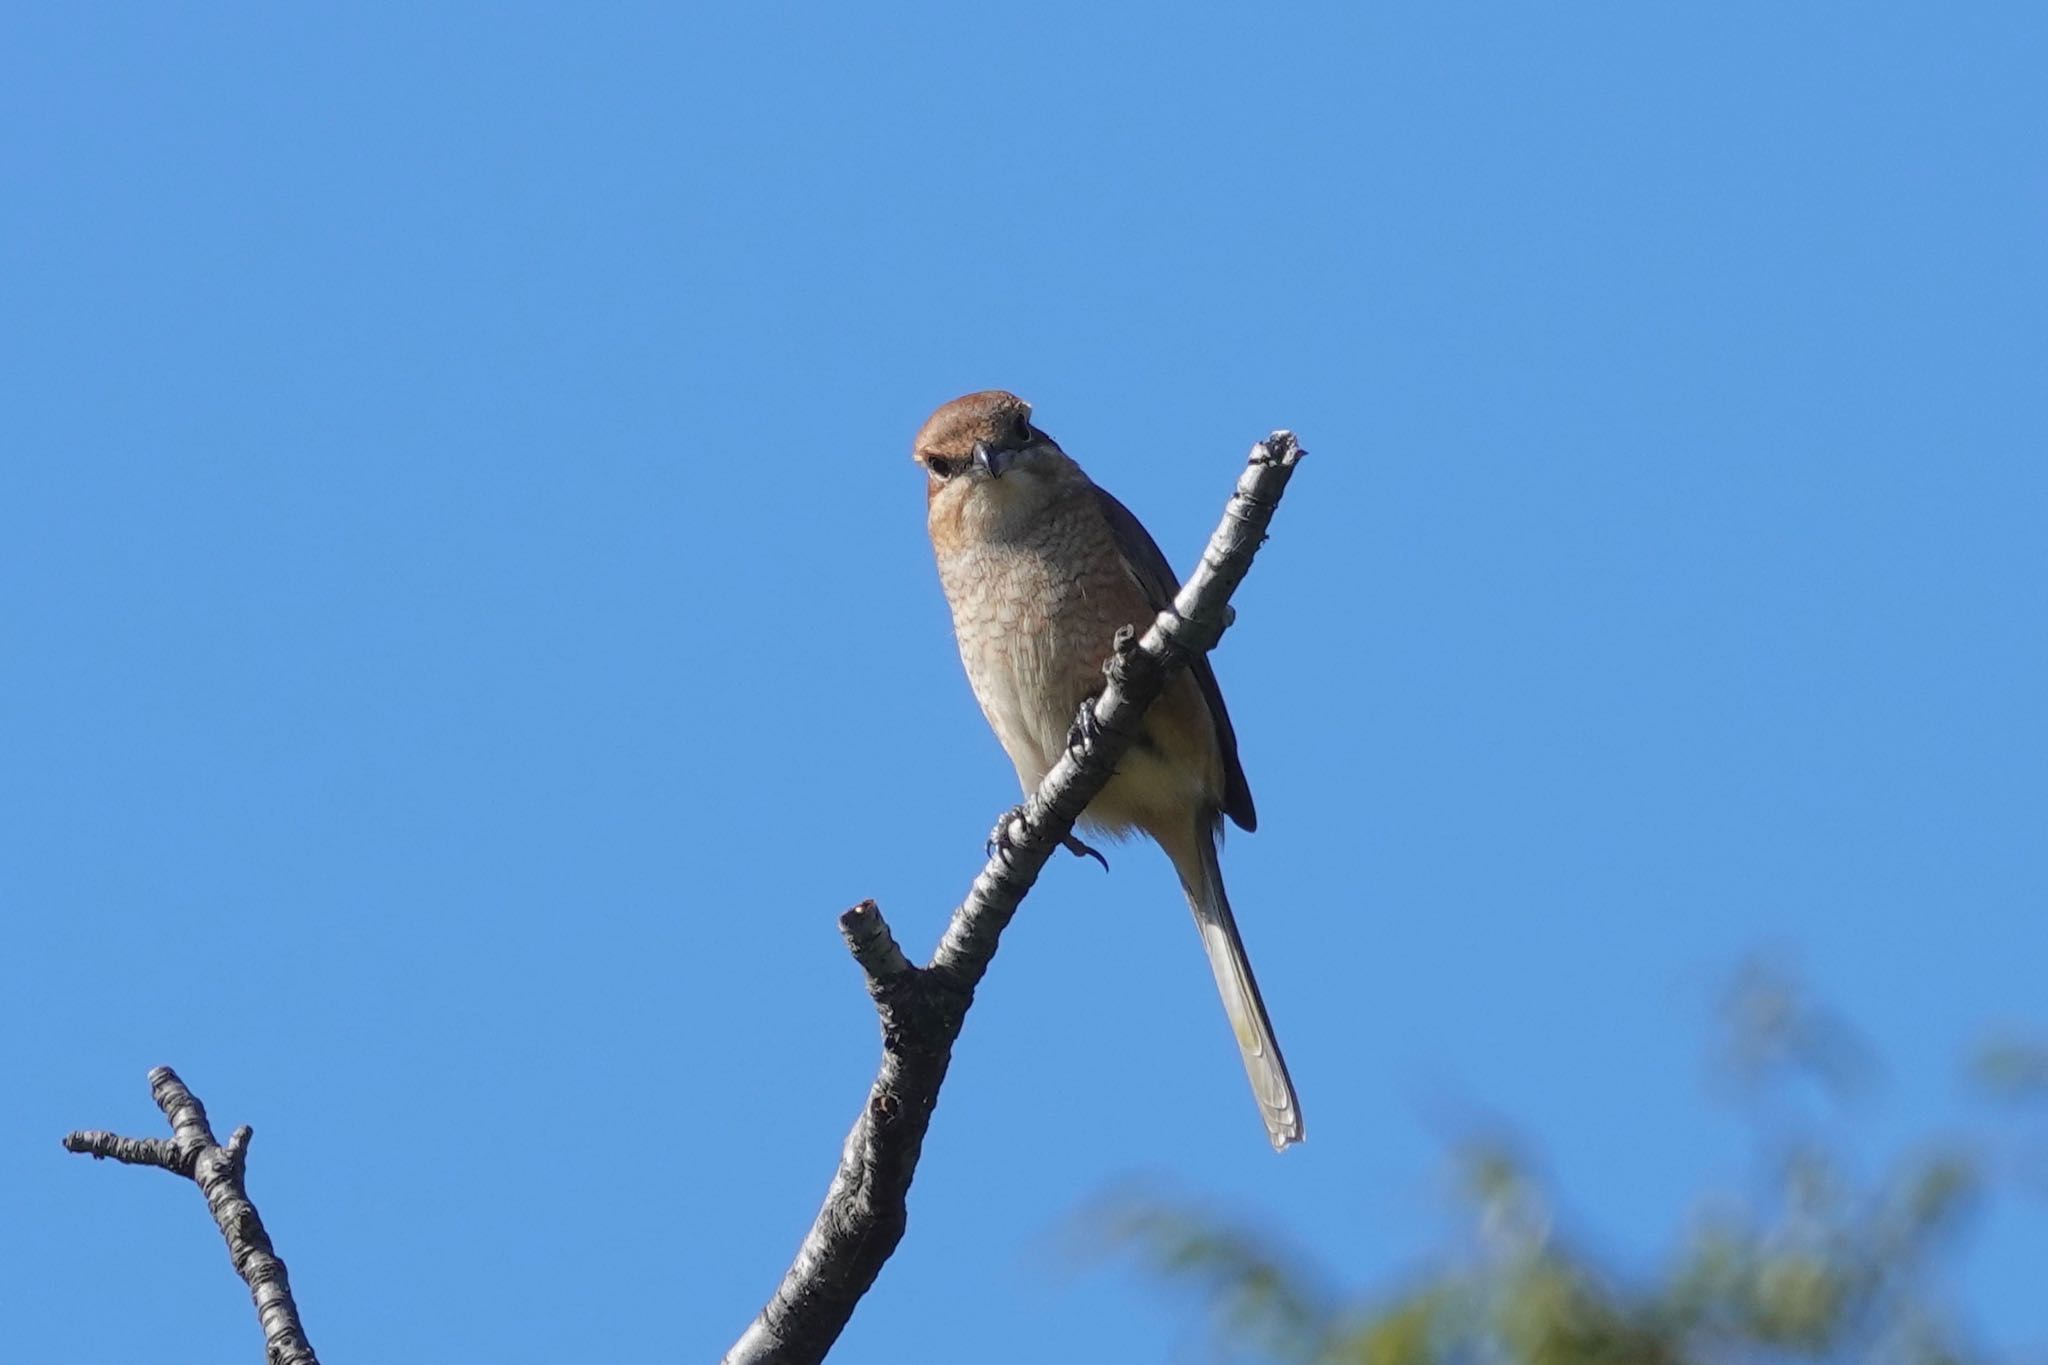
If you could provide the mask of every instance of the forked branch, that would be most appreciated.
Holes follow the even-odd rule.
[[[246,1124],[235,1130],[225,1148],[216,1141],[203,1105],[169,1067],[157,1067],[148,1074],[153,1098],[171,1124],[170,1138],[129,1138],[102,1131],[74,1131],[62,1141],[68,1151],[129,1164],[153,1166],[193,1180],[202,1193],[225,1240],[236,1271],[248,1285],[265,1338],[269,1365],[319,1365],[305,1333],[282,1260],[277,1256],[259,1214],[247,1195],[244,1179],[248,1146],[254,1133]]]

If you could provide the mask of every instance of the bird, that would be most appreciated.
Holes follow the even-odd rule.
[[[985,717],[1011,760],[1027,797],[1062,756],[1082,704],[1100,692],[1114,636],[1126,624],[1140,631],[1173,601],[1179,583],[1165,555],[1132,511],[1097,484],[1032,419],[1032,405],[1006,390],[966,394],[939,407],[917,432],[911,454],[926,476],[928,528],[964,669]],[[1083,828],[1117,838],[1142,833],[1160,846],[1172,863],[1194,918],[1271,1143],[1281,1151],[1305,1136],[1301,1109],[1225,890],[1218,857],[1224,817],[1249,832],[1258,822],[1228,712],[1208,657],[1200,653],[1169,679],[1110,780],[1079,818]]]

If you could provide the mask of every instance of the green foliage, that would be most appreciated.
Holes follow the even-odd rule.
[[[1229,1224],[1157,1199],[1128,1196],[1103,1208],[1098,1225],[1111,1245],[1133,1255],[1160,1279],[1195,1289],[1208,1304],[1217,1344],[1241,1355],[1301,1365],[1974,1365],[1988,1361],[1944,1307],[1938,1288],[1940,1261],[1952,1254],[1995,1165],[1959,1142],[1935,1143],[1881,1176],[1859,1181],[1846,1157],[1784,1118],[1763,1118],[1788,1088],[1808,1091],[1837,1107],[1867,1088],[1877,1071],[1868,1051],[1845,1024],[1808,1003],[1784,975],[1753,966],[1739,976],[1728,1000],[1721,1069],[1756,1118],[1769,1177],[1751,1197],[1706,1204],[1658,1272],[1639,1281],[1611,1275],[1559,1233],[1551,1197],[1505,1141],[1474,1140],[1453,1153],[1470,1239],[1437,1259],[1435,1269],[1396,1289],[1343,1294],[1263,1231]],[[1985,1051],[1974,1071],[1985,1093],[2018,1102],[2048,1100],[2048,1049],[2007,1041]]]

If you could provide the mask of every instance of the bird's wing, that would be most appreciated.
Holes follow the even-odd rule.
[[[1114,496],[1096,485],[1095,496],[1121,554],[1155,611],[1170,608],[1180,585],[1168,560],[1138,518]],[[1239,757],[1236,738],[1220,688],[1206,653],[1191,659],[1189,667],[1207,703],[1217,734],[1225,769],[1224,813],[1247,832],[1256,830],[1256,811]]]

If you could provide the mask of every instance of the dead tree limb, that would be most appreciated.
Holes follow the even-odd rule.
[[[278,1256],[244,1185],[247,1150],[254,1132],[247,1124],[237,1128],[224,1148],[216,1140],[203,1106],[170,1067],[157,1067],[148,1074],[153,1098],[171,1124],[170,1138],[129,1138],[102,1131],[74,1131],[62,1141],[68,1151],[129,1164],[153,1166],[192,1180],[202,1193],[225,1240],[236,1271],[248,1285],[265,1338],[269,1365],[319,1365],[305,1334],[283,1262]]]
[[[1140,639],[1130,627],[1119,633],[1105,670],[1108,685],[1077,722],[1071,746],[1025,805],[1002,818],[993,852],[953,917],[929,965],[918,968],[900,950],[872,900],[843,913],[839,925],[880,1014],[884,1056],[866,1103],[849,1134],[822,1207],[779,1288],[723,1360],[725,1365],[806,1365],[823,1360],[902,1237],[907,1221],[907,1195],[956,1039],[1003,931],[1049,858],[1069,840],[1075,819],[1110,780],[1146,709],[1175,669],[1214,646],[1230,619],[1229,598],[1245,575],[1301,453],[1291,433],[1277,431],[1256,447],[1197,568]]]

